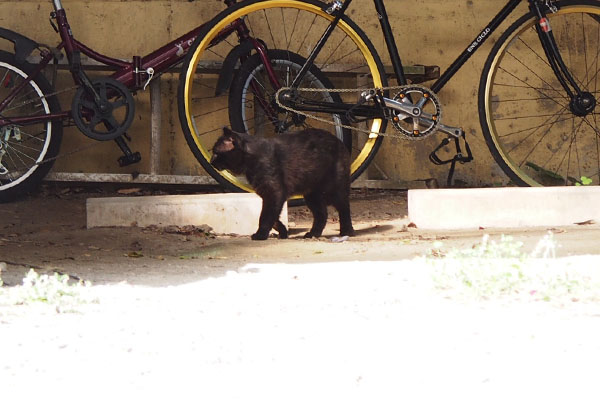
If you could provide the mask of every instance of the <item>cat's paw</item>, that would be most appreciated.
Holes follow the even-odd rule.
[[[256,232],[255,234],[251,235],[251,239],[254,240],[267,240],[269,235],[268,233]]]
[[[316,238],[320,237],[322,235],[319,233],[317,233],[309,231],[304,236],[305,239]]]
[[[355,230],[353,229],[346,229],[340,232],[340,236],[348,236],[352,237],[356,235]]]
[[[279,232],[278,238],[281,239],[288,239],[288,232],[286,231],[282,232]]]

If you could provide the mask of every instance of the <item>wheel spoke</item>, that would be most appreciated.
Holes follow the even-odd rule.
[[[486,104],[481,118],[488,144],[496,160],[507,174],[518,184],[536,185],[571,185],[579,182],[582,176],[594,177],[593,184],[599,184],[598,175],[600,168],[600,131],[597,126],[599,108],[584,111],[571,105],[572,101],[566,94],[551,68],[530,18],[523,18],[513,24],[500,39],[491,54],[484,75],[492,78],[481,82],[491,82],[488,91],[482,85],[480,95],[487,93]],[[598,77],[600,62],[600,25],[596,19],[600,12],[600,7],[578,4],[574,2],[557,14],[549,15],[558,48],[570,74],[580,88],[599,99]],[[503,55],[495,55],[495,51],[502,51]]]
[[[61,127],[59,122],[45,122],[35,123],[31,121],[26,126],[8,125],[0,129],[0,144],[3,149],[4,153],[1,157],[0,192],[0,202],[12,200],[36,186],[51,166],[51,162],[41,164],[40,162],[50,159],[55,156],[58,148],[54,143],[60,142]],[[6,99],[9,95],[13,97],[3,110],[2,115],[8,121],[23,118],[31,118],[61,111],[55,98],[50,95],[52,88],[41,74],[30,80],[25,79],[35,68],[27,64],[20,64],[16,62],[13,55],[0,51],[0,99]],[[16,95],[13,90],[24,84]]]
[[[333,18],[314,4],[300,0],[263,1],[250,0],[233,6],[235,17],[232,11],[206,25],[203,43],[211,43],[210,48],[193,47],[188,58],[193,65],[184,65],[184,71],[197,71],[192,77],[184,73],[179,99],[184,133],[193,152],[204,168],[220,183],[230,190],[251,190],[244,181],[227,173],[216,172],[209,162],[210,150],[224,126],[230,125],[233,130],[274,138],[283,131],[298,131],[310,126],[331,131],[346,143],[349,149],[356,148],[352,153],[352,171],[354,179],[364,169],[381,143],[380,137],[363,138],[335,124],[351,124],[345,118],[320,111],[313,114],[331,123],[326,123],[302,116],[298,116],[280,107],[275,100],[275,95],[280,86],[290,86]],[[362,76],[360,86],[381,87],[387,84],[378,56],[369,50],[373,48],[368,39],[352,22],[345,19],[335,29],[300,84],[301,89],[321,89],[335,88],[356,90],[357,77]],[[201,65],[219,65],[239,41],[236,33],[225,39],[219,36],[219,30],[244,20],[250,36],[264,44],[270,64],[264,65],[261,57],[255,49],[240,57],[233,71],[222,71],[233,74],[230,87],[217,98],[214,91],[219,78],[202,70]],[[298,101],[305,99],[327,102],[356,101],[357,95],[326,91],[309,93],[299,92]],[[386,123],[378,120],[375,128],[379,131],[384,130]],[[370,126],[374,121],[367,121],[361,125]]]

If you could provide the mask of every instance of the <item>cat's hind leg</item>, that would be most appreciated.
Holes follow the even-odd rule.
[[[349,200],[347,196],[341,194],[332,200],[332,204],[337,211],[338,211],[340,223],[340,236],[354,236],[355,232],[352,225],[350,209]]]
[[[321,194],[316,192],[311,192],[313,193],[305,194],[304,198],[307,206],[313,214],[313,224],[311,230],[305,234],[304,238],[320,237],[325,226],[327,221],[327,206],[325,200]]]

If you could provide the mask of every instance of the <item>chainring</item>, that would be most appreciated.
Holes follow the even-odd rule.
[[[92,81],[92,86],[97,96],[83,86],[79,87],[72,100],[72,118],[80,131],[90,138],[101,141],[113,140],[123,135],[131,125],[135,112],[135,102],[131,93],[127,87],[115,79],[104,77]]]
[[[435,93],[431,90],[423,86],[415,85],[403,86],[393,99],[406,105],[413,105],[418,106],[421,110],[421,115],[416,117],[407,115],[395,110],[392,111],[392,116],[391,121],[395,129],[399,132],[406,138],[412,140],[421,140],[433,134],[437,131],[441,118],[441,105]]]

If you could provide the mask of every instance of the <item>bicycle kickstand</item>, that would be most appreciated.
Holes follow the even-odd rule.
[[[459,136],[450,135],[442,140],[442,142],[430,153],[429,158],[432,163],[436,165],[442,165],[450,163],[451,164],[447,180],[447,187],[451,187],[456,164],[458,161],[462,164],[473,161],[472,153],[467,141],[464,131],[461,130]],[[440,159],[436,152],[451,143],[451,139],[454,139],[456,151],[456,155],[452,158],[445,160]],[[461,136],[465,144],[466,156],[464,156],[460,144],[460,140]]]

